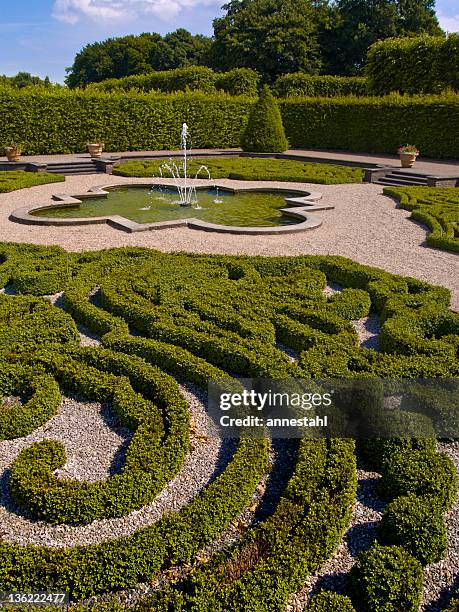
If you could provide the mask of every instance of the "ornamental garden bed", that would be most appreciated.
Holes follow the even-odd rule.
[[[52,183],[63,182],[65,181],[65,177],[58,174],[40,173],[21,171],[4,171],[0,173],[0,193],[6,193],[21,189]]]
[[[359,168],[322,163],[311,163],[292,160],[284,160],[269,158],[245,157],[238,157],[192,158],[189,169],[189,175],[193,176],[203,164],[207,167],[213,179],[220,179],[225,178],[237,180],[301,182],[310,183],[329,184],[358,183],[363,181],[363,170]],[[130,161],[114,166],[113,173],[121,176],[150,178],[160,174],[160,166],[164,164],[164,160],[148,160],[144,161]]]
[[[459,316],[449,310],[450,291],[332,256],[254,257],[166,254],[139,247],[70,254],[58,248],[5,244],[1,246],[0,282],[18,295],[0,295],[0,388],[4,397],[19,397],[21,402],[7,403],[0,413],[1,444],[6,450],[49,422],[59,410],[61,396],[76,393],[87,400],[109,404],[118,421],[133,433],[121,472],[94,483],[55,476],[67,459],[63,444],[54,440],[39,439],[23,448],[9,465],[8,493],[27,522],[38,518],[54,539],[67,529],[89,530],[100,521],[131,520],[182,467],[197,441],[180,381],[205,389],[210,379],[243,376],[277,378],[363,377],[458,377]],[[388,503],[376,542],[359,557],[350,575],[347,596],[322,594],[311,602],[312,609],[377,610],[417,612],[422,595],[423,567],[444,557],[445,515],[456,500],[457,478],[451,459],[436,450],[434,438],[376,439],[366,443],[337,438],[293,441],[276,451],[268,440],[240,439],[227,462],[186,504],[131,532],[77,546],[32,544],[10,534],[0,540],[0,590],[68,591],[73,601],[149,584],[147,599],[136,597],[135,610],[284,610],[290,596],[331,557],[347,528],[356,498],[356,457],[381,474],[378,494]],[[381,318],[380,352],[362,347],[352,323],[373,313]],[[81,348],[77,325],[84,326],[100,344]],[[269,474],[275,475],[285,452],[288,466],[277,488]],[[41,296],[60,294],[61,309]],[[329,284],[339,284],[339,292],[323,292]],[[99,609],[124,609],[124,604],[113,603]],[[416,538],[418,523],[424,538]]]

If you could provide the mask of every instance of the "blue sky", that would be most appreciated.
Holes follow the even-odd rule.
[[[0,0],[0,31],[1,37],[0,74],[14,74],[21,69],[43,77],[47,74],[54,81],[62,82],[65,75],[65,67],[71,65],[76,52],[88,43],[114,36],[149,31],[164,33],[183,27],[194,33],[212,34],[212,19],[220,15],[224,0],[20,0],[14,3]],[[457,0],[437,0],[437,11],[442,27],[448,31],[459,31],[459,8]]]

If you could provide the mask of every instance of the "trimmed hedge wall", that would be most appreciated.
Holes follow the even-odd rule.
[[[202,91],[208,93],[222,91],[231,95],[239,95],[256,96],[260,88],[261,78],[257,71],[247,68],[238,68],[222,73],[215,72],[210,68],[199,66],[193,66],[166,71],[154,71],[148,74],[134,75],[117,79],[109,79],[89,85],[87,89],[107,92],[135,90],[144,92],[155,91],[161,92],[192,91]],[[278,78],[273,88],[274,93],[279,97],[299,96],[323,97],[346,96],[350,95],[363,96],[368,95],[367,79],[363,77],[345,77],[328,75],[322,76],[300,73],[285,74]]]
[[[88,90],[28,91],[15,91],[0,87],[0,102],[3,120],[0,129],[0,142],[16,141],[22,144],[24,154],[49,154],[85,151],[88,140],[99,139],[104,141],[106,151],[173,149],[178,148],[182,123],[186,121],[191,129],[193,147],[198,148],[239,146],[240,136],[246,122],[251,103],[250,99],[230,96],[226,94],[185,93],[167,94],[128,92],[118,92],[108,93]]]
[[[408,97],[393,95],[384,97],[350,98],[290,98],[280,102],[285,130],[291,146],[300,148],[335,149],[351,151],[375,153],[394,153],[400,143],[414,142],[425,156],[436,158],[459,158],[459,142],[455,135],[459,132],[459,94],[445,94],[441,96],[424,96]]]
[[[459,33],[453,33],[445,37],[439,37],[424,35],[415,37],[397,38],[391,38],[378,41],[371,46],[368,52],[366,70],[369,91],[377,95],[384,95],[395,91],[408,94],[431,93],[439,93],[447,89],[459,90]]]
[[[274,94],[280,97],[302,96],[315,97],[326,97],[347,96],[351,95],[358,96],[365,96],[369,95],[367,84],[367,79],[364,77],[347,77],[327,75],[321,76],[311,75],[299,72],[280,76],[276,81],[273,87]]]
[[[107,151],[115,151],[177,148],[180,138],[181,123],[185,120],[190,127],[194,148],[239,147],[253,99],[217,94],[190,93],[162,94],[127,92],[108,93],[92,91],[25,91],[0,88],[0,102],[4,119],[0,128],[0,141],[19,141],[23,146],[24,154],[66,153],[85,150],[87,139],[100,138],[105,142]],[[420,96],[411,98],[393,95],[388,97],[290,98],[279,101],[286,134],[291,147],[393,153],[401,142],[415,142],[424,155],[439,158],[459,158],[459,142],[455,135],[459,132],[459,95],[447,94],[440,96]]]
[[[90,85],[87,89],[107,92],[136,90],[145,92],[154,91],[166,92],[189,91],[199,91],[210,93],[221,91],[231,95],[238,95],[257,96],[261,78],[257,71],[247,68],[238,68],[222,73],[214,72],[211,68],[200,66],[193,66],[165,71],[154,71],[147,74],[135,75],[117,79],[109,79]]]

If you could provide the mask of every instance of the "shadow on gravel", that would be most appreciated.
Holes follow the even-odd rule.
[[[423,609],[423,612],[440,612],[444,610],[450,603],[452,599],[458,595],[459,589],[459,576],[456,576],[455,580],[451,583],[449,587],[442,591],[439,597],[435,600],[426,605]]]

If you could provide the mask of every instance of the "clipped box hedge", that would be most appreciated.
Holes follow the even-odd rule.
[[[433,247],[459,253],[459,188],[454,187],[440,188],[436,189],[431,187],[384,187],[384,194],[396,198],[399,202],[401,208],[411,211],[411,218],[428,226],[431,232],[427,237],[427,244]]]
[[[312,597],[306,608],[306,612],[355,612],[355,610],[350,599],[346,596],[331,592],[323,591],[313,597]]]
[[[420,561],[423,566],[440,561],[444,556],[447,546],[447,532],[441,509],[436,503],[436,498],[432,496],[418,496],[412,494],[405,496],[399,497],[387,506],[381,521],[378,526],[378,534],[382,543],[390,545],[401,545],[411,554]]]
[[[280,97],[300,96],[321,97],[350,96],[348,95],[361,96],[365,96],[369,94],[366,77],[349,77],[329,75],[320,76],[307,74],[299,72],[280,76],[275,83],[273,90],[275,94]]]
[[[219,90],[232,95],[241,95],[256,96],[259,88],[261,77],[256,71],[248,68],[238,68],[222,73],[215,72],[210,68],[202,66],[192,66],[165,71],[153,71],[147,74],[133,75],[121,78],[108,79],[101,82],[90,85],[88,89],[107,92],[136,90],[146,92],[152,91],[165,92],[190,91],[200,91],[208,93],[214,93]]]
[[[65,177],[59,174],[27,172],[23,171],[2,171],[0,174],[0,193],[6,193],[21,189],[28,188],[40,185],[65,181]]]
[[[400,547],[394,546],[381,546],[376,542],[368,551],[360,554],[350,573],[350,585],[352,593],[352,600],[358,610],[367,610],[373,612],[418,612],[421,599],[423,584],[423,573],[421,563]]]
[[[417,37],[391,38],[378,41],[371,46],[368,52],[366,71],[369,91],[377,95],[382,95],[396,91],[409,94],[428,93],[439,93],[447,89],[459,90],[459,33],[452,33],[446,37],[422,35]]]
[[[20,275],[22,291],[47,291],[47,283],[60,282],[66,314],[42,298],[24,296],[0,298],[1,345],[3,359],[19,363],[12,385],[4,367],[2,393],[11,393],[27,367],[56,381],[63,393],[82,391],[84,397],[109,400],[116,386],[115,410],[138,436],[129,446],[132,462],[128,467],[134,475],[168,465],[168,455],[144,456],[139,432],[147,419],[159,434],[163,428],[156,415],[164,415],[164,430],[176,440],[161,435],[161,448],[173,450],[179,460],[187,432],[184,404],[169,373],[205,388],[209,378],[234,375],[319,377],[326,376],[408,376],[438,375],[458,376],[457,360],[447,349],[458,330],[448,311],[449,291],[414,279],[401,277],[339,257],[321,256],[279,257],[253,257],[168,254],[141,248],[110,249],[88,253],[65,253],[61,248],[0,244],[0,279],[4,286]],[[283,612],[289,597],[331,556],[350,521],[356,493],[356,453],[351,439],[303,439],[288,448],[289,468],[285,483],[266,515],[262,496],[256,497],[255,519],[234,543],[202,560],[202,548],[215,540],[253,504],[257,488],[269,471],[269,449],[266,441],[241,439],[228,463],[188,504],[136,532],[96,544],[64,548],[18,544],[0,539],[0,590],[68,590],[74,599],[135,586],[139,581],[153,583],[159,577],[176,575],[177,565],[185,566],[180,582],[168,581],[134,606],[135,612],[155,610]],[[385,522],[400,546],[374,546],[359,558],[351,576],[355,608],[383,612],[417,611],[422,584],[422,565],[406,551],[415,536],[399,541],[399,527],[411,516],[421,522],[427,510],[417,502],[424,495],[434,495],[445,511],[456,498],[457,482],[452,462],[436,452],[433,439],[406,442],[386,439],[367,446],[367,454],[382,474],[381,482],[389,500],[404,495],[414,499],[414,505],[396,501],[388,507]],[[62,501],[56,497],[56,483],[42,466],[55,456],[62,462],[62,451],[48,446],[31,446],[12,464],[13,480],[7,484],[40,512],[44,504],[72,504],[84,489],[79,482]],[[373,311],[386,322],[399,322],[386,330],[387,342],[393,342],[392,353],[378,353],[359,347],[349,321]],[[315,610],[353,610],[347,598],[324,594],[317,596]],[[79,347],[73,319],[100,335],[102,347]],[[283,334],[289,345],[303,350],[297,364],[291,362],[276,343]],[[340,296],[326,296],[323,291],[328,281],[346,287]],[[134,505],[127,494],[116,501],[125,512]],[[404,325],[413,354],[402,354]],[[437,542],[423,533],[424,552]],[[426,344],[435,343],[441,354],[426,354]],[[11,345],[12,332],[19,337],[23,350]],[[144,480],[138,494],[150,494]],[[422,330],[417,343],[412,338],[414,329]],[[38,403],[40,420],[49,417]],[[51,276],[42,277],[44,261]],[[107,604],[105,610],[117,610],[117,604]]]
[[[88,139],[101,138],[109,151],[177,149],[180,141],[181,124],[185,120],[190,127],[194,148],[238,147],[254,99],[223,94],[184,93],[162,94],[155,93],[52,90],[17,90],[0,87],[0,102],[3,120],[0,129],[0,142],[19,141],[26,154],[68,153],[84,150]],[[411,98],[395,95],[384,97],[290,98],[279,100],[285,131],[291,147],[392,153],[401,142],[415,142],[425,156],[441,158],[459,158],[459,95],[447,94],[440,96],[420,96]]]

